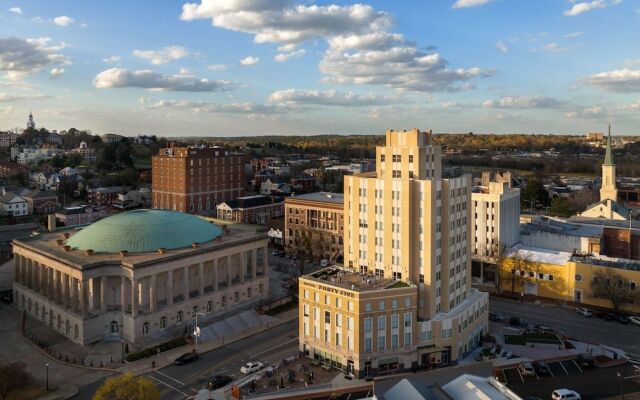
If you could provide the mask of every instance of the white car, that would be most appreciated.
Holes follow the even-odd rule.
[[[328,266],[329,264],[329,260],[327,259],[322,259],[320,263],[320,266],[323,268]]]
[[[640,317],[636,316],[631,316],[628,318],[630,323],[640,326]]]
[[[581,396],[576,392],[572,390],[568,389],[558,389],[554,391],[553,391],[551,396],[552,400],[581,400]]]
[[[245,364],[245,365],[241,367],[240,372],[244,374],[248,374],[253,373],[263,368],[263,363],[259,362],[249,362]]]
[[[524,361],[520,363],[519,367],[520,373],[524,376],[536,376],[536,374],[533,365],[530,363],[532,362]]]
[[[577,313],[585,317],[592,317],[592,312],[589,310],[583,307],[577,307],[576,310]]]

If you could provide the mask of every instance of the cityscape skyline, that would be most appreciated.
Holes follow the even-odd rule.
[[[4,23],[0,29],[0,112],[3,128],[24,127],[31,108],[38,127],[91,129],[94,133],[155,134],[166,136],[247,136],[267,134],[368,134],[384,132],[385,128],[435,127],[441,132],[582,134],[588,131],[603,131],[607,121],[613,122],[616,135],[637,134],[634,128],[640,119],[640,55],[620,38],[639,36],[640,8],[632,2],[619,0],[514,2],[506,0],[450,0],[396,4],[380,1],[361,3],[334,1],[302,2],[282,0],[268,2],[203,0],[192,3],[181,1],[162,3],[106,4],[98,14],[93,6],[71,1],[6,2],[0,16]]]

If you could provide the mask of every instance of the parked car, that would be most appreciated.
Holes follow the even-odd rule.
[[[233,380],[230,376],[226,375],[216,375],[211,378],[207,387],[211,389],[217,389],[225,386],[232,382]]]
[[[531,362],[525,361],[524,361],[520,363],[518,368],[519,368],[520,373],[524,376],[536,376],[536,373],[534,368]]]
[[[629,319],[626,315],[620,314],[611,314],[613,320],[620,323],[624,324],[628,324],[629,323]]]
[[[558,389],[553,391],[551,396],[552,400],[581,400],[581,396],[575,391],[568,389]]]
[[[577,356],[576,361],[580,367],[584,368],[588,368],[593,367],[594,363],[593,357],[590,354],[586,353],[581,353]]]
[[[589,310],[583,307],[577,307],[576,310],[577,313],[585,317],[592,317],[593,313]]]
[[[534,325],[534,327],[542,332],[548,332],[557,333],[559,332],[555,329],[546,325],[538,324]]]
[[[278,254],[279,257],[285,257],[286,255],[285,251],[279,251]]]
[[[244,374],[248,374],[253,373],[263,368],[263,364],[260,362],[248,362],[243,366],[241,367],[240,372]]]
[[[516,326],[524,326],[524,327],[528,326],[528,324],[524,319],[517,317],[510,317],[508,321],[509,325]]]
[[[174,362],[174,365],[182,365],[193,362],[194,361],[198,359],[198,354],[194,352],[190,352],[192,353],[186,353],[177,358]]]
[[[592,313],[597,317],[606,321],[610,321],[614,318],[613,317],[610,313],[601,311],[600,311]]]
[[[549,366],[544,362],[534,362],[533,365],[538,375],[542,375],[546,376],[547,375],[551,375],[551,372]]]
[[[278,256],[279,253],[278,250],[273,250],[272,252],[272,256]]]
[[[629,322],[630,322],[635,325],[640,326],[640,317],[635,316],[632,316],[628,317]]]
[[[504,316],[498,313],[492,312],[490,310],[489,315],[489,320],[495,322],[500,322],[498,323],[504,322],[505,319]]]
[[[327,259],[322,259],[320,263],[320,266],[323,267],[323,268],[328,266],[329,264],[329,260]]]

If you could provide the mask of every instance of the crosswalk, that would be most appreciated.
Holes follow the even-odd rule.
[[[626,355],[629,361],[636,369],[640,369],[640,354],[636,354],[626,353]]]
[[[165,391],[166,390],[170,391],[175,392],[186,398],[192,395],[198,391],[191,388],[188,388],[186,384],[158,370],[155,370],[147,374],[148,377],[153,380],[161,391]]]

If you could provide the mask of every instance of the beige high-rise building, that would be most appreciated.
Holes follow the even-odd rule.
[[[471,289],[470,218],[471,177],[467,175],[442,178],[441,148],[431,144],[431,132],[387,130],[385,146],[377,146],[376,171],[345,177],[344,190],[344,268],[323,270],[300,279],[300,350],[319,361],[342,367],[358,376],[374,375],[417,367],[450,365],[475,347],[487,329],[488,295]],[[358,329],[350,330],[337,323],[342,319],[326,308],[339,298],[355,304],[333,310],[355,320],[354,325]],[[317,318],[322,310],[325,314]]]

